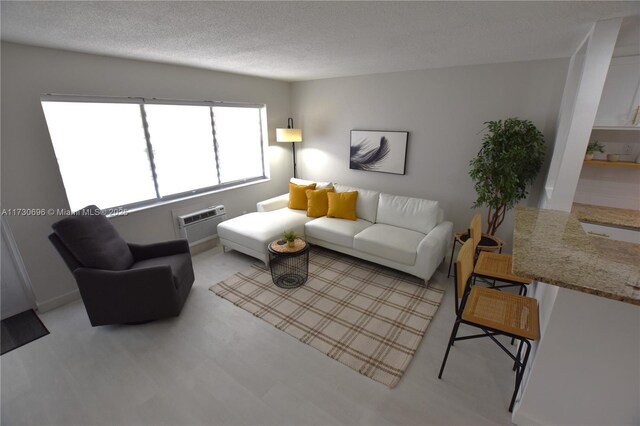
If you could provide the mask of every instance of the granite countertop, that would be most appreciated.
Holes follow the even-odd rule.
[[[640,244],[587,236],[582,228],[575,213],[561,211],[521,207],[516,207],[513,252],[513,273],[546,283],[628,303],[640,305]]]
[[[611,226],[640,230],[640,210],[626,209],[601,206],[577,203],[573,203],[572,211],[576,216],[579,221],[584,222],[592,223],[600,225]]]

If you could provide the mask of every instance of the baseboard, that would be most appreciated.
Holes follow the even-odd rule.
[[[196,255],[205,251],[210,250],[219,246],[220,244],[219,238],[215,237],[215,238],[208,240],[192,246],[190,246],[190,251],[191,255]]]
[[[536,420],[521,412],[516,408],[512,415],[512,422],[516,425],[523,425],[532,426],[548,424],[550,423],[546,423],[540,422]]]
[[[56,297],[50,299],[45,301],[36,301],[37,308],[39,312],[43,313],[51,310],[76,300],[80,298],[80,294],[78,289],[76,289]]]

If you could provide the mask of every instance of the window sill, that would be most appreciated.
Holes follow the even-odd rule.
[[[189,195],[174,199],[158,201],[147,205],[128,208],[122,208],[122,213],[117,213],[115,208],[113,213],[107,213],[105,217],[111,218],[113,217],[126,216],[130,214],[151,209],[158,207],[198,198],[214,194],[221,193],[241,188],[263,183],[269,182],[271,178],[266,178],[257,180],[219,189],[197,194]]]

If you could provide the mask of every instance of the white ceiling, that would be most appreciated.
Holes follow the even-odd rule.
[[[177,64],[292,81],[464,65],[566,57],[572,54],[596,20],[640,14],[640,2],[454,2],[263,2],[182,2],[101,1],[69,2],[64,1],[16,2],[3,0],[1,6],[1,38],[6,41],[75,51]],[[640,39],[637,21],[623,28],[626,46],[620,47],[625,52],[639,51]]]

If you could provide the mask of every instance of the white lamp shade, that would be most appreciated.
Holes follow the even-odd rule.
[[[291,128],[276,128],[276,141],[281,143],[286,142],[302,142],[302,133],[301,129]]]

